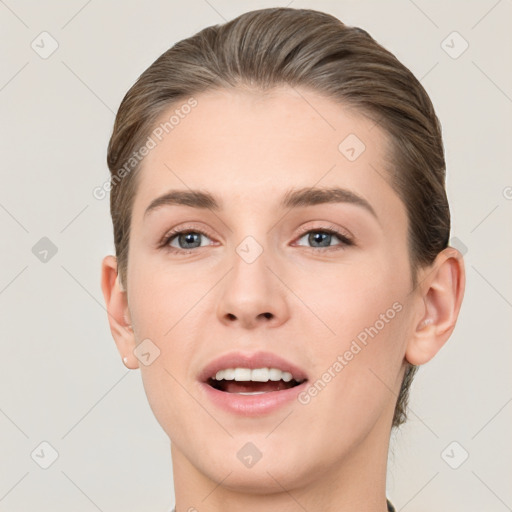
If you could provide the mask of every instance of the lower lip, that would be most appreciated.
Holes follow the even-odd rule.
[[[252,395],[244,395],[220,391],[205,383],[201,383],[201,387],[208,398],[217,406],[231,413],[246,416],[257,416],[270,413],[297,399],[298,394],[305,389],[307,385],[307,381],[304,382],[292,388],[279,391],[274,391]]]

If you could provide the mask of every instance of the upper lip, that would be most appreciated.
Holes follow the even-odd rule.
[[[294,380],[301,382],[307,378],[306,372],[296,365],[277,355],[270,352],[259,351],[254,353],[231,352],[219,357],[212,361],[203,368],[199,374],[198,379],[203,382],[207,382],[212,377],[220,370],[231,368],[248,368],[252,369],[259,368],[276,368],[291,373]]]

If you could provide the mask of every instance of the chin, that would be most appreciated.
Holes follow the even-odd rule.
[[[288,489],[292,489],[304,485],[306,478],[303,472],[299,472],[298,468],[307,468],[303,461],[299,464],[283,460],[269,461],[264,462],[263,458],[252,467],[248,468],[241,465],[238,460],[230,462],[211,461],[211,465],[204,461],[202,462],[204,473],[213,481],[221,483],[223,488],[236,492],[252,494],[266,495],[283,491],[283,488]]]

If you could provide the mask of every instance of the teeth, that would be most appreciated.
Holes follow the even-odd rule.
[[[269,371],[269,379],[272,381],[277,381],[281,380],[281,376],[282,374],[281,370],[273,368],[272,367]]]
[[[251,370],[247,368],[236,368],[234,371],[234,380],[237,381],[250,381],[251,379]]]
[[[229,380],[234,380],[235,376],[235,370],[233,369],[228,369],[224,370],[224,379]]]
[[[270,372],[268,368],[260,368],[258,369],[253,369],[251,372],[251,379],[252,381],[263,382],[267,382],[269,379],[269,372]]]
[[[285,383],[290,381],[294,378],[290,372],[285,372],[279,369],[273,368],[258,368],[254,369],[244,368],[228,368],[230,369],[219,370],[213,378],[218,381],[221,380],[250,381],[259,382],[278,381],[283,380]]]
[[[292,380],[292,374],[288,372],[283,372],[282,375],[282,380],[286,382],[288,382]]]

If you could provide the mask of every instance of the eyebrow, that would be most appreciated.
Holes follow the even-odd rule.
[[[338,187],[324,188],[313,188],[309,188],[291,189],[286,192],[283,197],[279,206],[284,209],[303,207],[327,203],[347,203],[359,206],[371,213],[378,220],[377,214],[369,202],[365,199],[352,191]],[[178,205],[182,205],[202,209],[209,209],[215,212],[221,210],[223,203],[213,195],[208,192],[197,190],[171,190],[166,193],[154,199],[145,210],[144,218],[151,212],[163,206]]]

